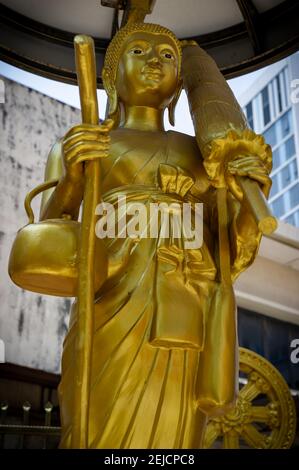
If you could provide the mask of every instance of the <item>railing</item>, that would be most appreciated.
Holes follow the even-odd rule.
[[[8,403],[4,402],[0,404],[0,448],[17,448],[21,449],[28,448],[41,448],[45,449],[50,448],[55,448],[58,446],[61,428],[58,426],[51,426],[53,406],[51,402],[47,402],[44,406],[44,424],[40,425],[30,424],[30,418],[31,404],[27,401],[22,405],[23,417],[21,423],[11,423],[12,418],[9,415],[9,408]]]

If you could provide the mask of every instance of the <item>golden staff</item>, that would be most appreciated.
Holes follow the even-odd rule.
[[[72,439],[71,448],[88,448],[88,423],[92,352],[94,305],[94,266],[95,244],[95,211],[100,195],[100,161],[92,161],[85,164],[84,172],[85,180],[79,256],[78,297],[78,331],[76,353],[77,351],[77,362],[74,391]],[[98,106],[96,88],[96,73],[94,43],[91,37],[84,35],[77,35],[74,39],[77,76],[80,96],[82,123],[98,125]],[[131,0],[125,22],[137,20],[143,21],[146,14],[150,13],[156,0]]]
[[[76,348],[76,372],[74,384],[73,419],[71,448],[88,448],[88,422],[92,351],[94,304],[94,266],[95,244],[95,210],[100,196],[100,165],[99,160],[85,162],[84,171],[85,181],[80,239],[78,285],[78,332]],[[77,75],[80,95],[82,123],[99,125],[98,106],[96,88],[96,74],[94,44],[92,37],[78,34],[74,39]]]

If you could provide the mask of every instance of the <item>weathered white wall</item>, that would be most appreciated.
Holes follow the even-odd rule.
[[[70,300],[36,294],[24,291],[13,284],[7,273],[7,267],[9,252],[17,230],[27,223],[23,203],[26,193],[42,181],[47,155],[52,145],[70,126],[80,122],[80,112],[77,110],[9,80],[5,79],[5,103],[0,105],[0,276],[0,337],[5,343],[5,361],[53,372],[59,372],[62,342],[68,326]],[[33,204],[37,215],[39,201]]]

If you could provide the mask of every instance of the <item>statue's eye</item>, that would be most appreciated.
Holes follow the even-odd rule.
[[[133,49],[133,53],[137,55],[139,55],[143,53],[142,49],[138,48],[134,48],[136,49]]]
[[[163,51],[162,54],[163,57],[169,60],[173,59],[173,54],[171,52],[167,51]]]

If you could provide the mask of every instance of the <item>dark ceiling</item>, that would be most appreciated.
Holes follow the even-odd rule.
[[[280,59],[299,49],[299,0],[208,0],[157,0],[152,15],[146,17],[146,21],[158,22],[173,29],[180,39],[193,38],[213,57],[226,77],[231,78],[249,72]],[[98,70],[98,82],[101,87],[101,71],[105,51],[111,37],[118,28],[123,13],[118,9],[112,9],[101,5],[99,0],[89,0],[90,12],[86,7],[87,3],[79,0],[72,1],[72,5],[77,7],[70,12],[70,0],[34,1],[9,0],[0,2],[0,59],[16,66],[47,77],[69,83],[76,83],[76,78],[73,47],[73,36],[79,32],[93,35],[95,40]],[[118,3],[126,7],[127,0],[115,0],[114,4]],[[102,37],[93,34],[94,30],[102,32]],[[60,28],[54,27],[52,23],[59,24]]]

